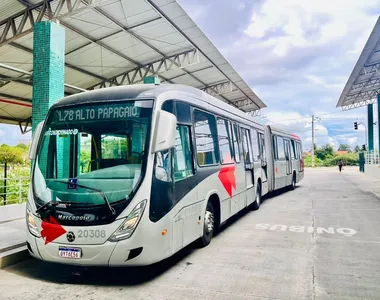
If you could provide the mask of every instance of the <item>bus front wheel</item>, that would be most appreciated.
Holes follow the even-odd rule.
[[[206,209],[204,219],[204,223],[203,234],[201,238],[199,240],[199,246],[201,247],[205,247],[209,244],[210,244],[214,231],[215,226],[214,209],[213,205],[211,201],[208,201]]]

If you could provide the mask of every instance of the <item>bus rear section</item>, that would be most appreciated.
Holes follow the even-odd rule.
[[[303,179],[304,175],[304,163],[301,139],[297,136],[280,130],[265,124],[265,140],[269,147],[267,147],[268,167],[268,192],[287,187],[294,189],[297,183]]]

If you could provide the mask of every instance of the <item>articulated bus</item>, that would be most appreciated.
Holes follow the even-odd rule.
[[[301,140],[296,136],[256,122],[247,114],[195,88],[179,85],[166,85],[142,84],[130,86],[114,87],[72,95],[60,100],[49,109],[46,119],[36,126],[29,155],[33,163],[31,181],[26,210],[27,234],[27,247],[31,255],[42,260],[66,264],[92,266],[130,266],[149,265],[169,257],[191,243],[196,242],[203,248],[209,244],[215,231],[231,217],[248,206],[255,210],[259,209],[262,195],[287,186],[293,188],[304,176]]]

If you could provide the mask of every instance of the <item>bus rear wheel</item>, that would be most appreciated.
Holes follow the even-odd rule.
[[[291,190],[294,190],[296,187],[296,175],[297,174],[293,173],[291,186],[290,187]]]
[[[210,244],[214,232],[215,226],[214,209],[213,205],[211,201],[208,201],[206,209],[204,219],[204,223],[203,234],[198,243],[200,247],[205,247]]]
[[[252,204],[252,209],[254,210],[258,210],[260,206],[261,202],[261,185],[259,182],[257,185],[256,198],[254,202]]]

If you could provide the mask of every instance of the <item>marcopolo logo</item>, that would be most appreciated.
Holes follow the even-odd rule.
[[[80,216],[72,215],[63,215],[61,214],[56,218],[60,221],[90,221],[94,219],[89,215],[84,215]]]
[[[77,135],[78,133],[78,129],[69,129],[55,130],[51,130],[51,128],[50,128],[46,131],[45,135],[47,136],[64,135]]]
[[[349,228],[339,228],[335,229],[332,227],[325,228],[323,227],[315,227],[297,226],[275,225],[273,225],[261,223],[262,224],[257,224],[255,225],[255,229],[259,229],[273,231],[286,231],[298,233],[305,233],[330,234],[334,234],[336,233],[345,236],[352,236],[357,233],[355,229]]]

